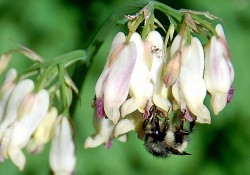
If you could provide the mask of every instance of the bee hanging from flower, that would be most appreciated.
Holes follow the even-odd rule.
[[[170,120],[168,116],[162,116],[163,113],[157,109],[157,108],[154,104],[150,109],[149,113],[149,117],[143,122],[144,139],[144,145],[147,151],[153,155],[153,156],[165,158],[171,155],[171,154],[178,155],[190,155],[189,153],[185,152],[185,150],[188,144],[189,140],[189,134],[193,131],[194,121],[190,122],[189,125],[189,130],[184,130],[184,125],[185,119],[183,115],[181,117],[179,116],[173,116],[179,120],[180,120],[178,125],[171,125]]]

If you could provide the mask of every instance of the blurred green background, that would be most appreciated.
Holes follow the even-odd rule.
[[[250,174],[250,80],[248,71],[250,64],[250,0],[212,0],[208,1],[194,0],[179,1],[169,0],[165,3],[177,9],[188,8],[195,10],[208,11],[222,18],[226,35],[231,52],[236,75],[234,83],[235,93],[232,102],[217,116],[212,116],[212,125],[198,125],[191,137],[190,145],[187,150],[192,156],[175,156],[165,159],[158,159],[153,157],[144,150],[143,143],[135,133],[130,133],[128,143],[122,143],[115,141],[111,149],[107,150],[104,146],[87,150],[83,149],[83,143],[86,137],[94,133],[94,129],[92,125],[92,115],[93,111],[90,105],[94,95],[95,83],[103,67],[112,35],[107,40],[95,58],[94,62],[89,71],[81,93],[82,103],[78,107],[74,120],[76,125],[77,162],[76,175],[106,175],[110,174],[127,175],[148,175],[152,174],[183,175],[223,175]],[[16,41],[31,48],[38,53],[48,59],[57,55],[70,51],[84,48],[94,33],[112,11],[125,5],[133,0],[118,1],[114,0],[87,0],[83,1],[77,0],[35,0],[0,0],[0,54],[17,46],[11,40]],[[20,173],[10,160],[0,163],[0,175],[46,175],[50,174],[48,160],[49,144],[41,154],[33,156],[26,152],[27,159],[25,169]],[[11,63],[21,69],[28,66],[30,62],[16,55]]]

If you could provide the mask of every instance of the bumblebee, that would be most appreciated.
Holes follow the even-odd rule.
[[[170,156],[171,154],[176,155],[190,155],[189,153],[185,152],[185,150],[188,144],[189,140],[189,134],[193,131],[194,121],[189,123],[189,131],[184,130],[184,124],[185,120],[184,116],[180,117],[180,122],[176,125],[173,124],[171,125],[168,117],[163,116],[163,113],[157,109],[155,105],[153,105],[150,110],[149,112],[149,116],[143,123],[143,129],[145,133],[144,141],[144,145],[147,151],[153,155],[153,156],[165,158]]]

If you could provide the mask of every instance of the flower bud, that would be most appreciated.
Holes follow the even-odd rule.
[[[172,86],[176,81],[179,75],[181,67],[182,55],[182,49],[180,45],[181,43],[181,37],[178,35],[177,35],[174,40],[171,47],[171,58],[167,64],[166,70],[166,74],[165,77],[164,82],[167,87]]]

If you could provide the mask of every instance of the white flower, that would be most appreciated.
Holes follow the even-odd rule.
[[[130,81],[129,93],[131,97],[131,98],[125,101],[121,108],[122,118],[138,109],[141,113],[144,113],[147,105],[153,94],[153,85],[150,81],[151,77],[150,76],[150,71],[152,63],[152,57],[151,50],[150,46],[152,46],[152,45],[148,46],[142,41],[141,37],[138,33],[134,33],[129,41],[133,41],[135,43],[137,52],[136,59],[136,61]],[[147,47],[148,49],[145,48]]]
[[[167,112],[171,107],[171,105],[167,98],[167,89],[164,84],[163,79],[163,65],[166,60],[162,37],[157,31],[151,31],[148,35],[145,41],[143,42],[139,34],[135,32],[132,36],[130,40],[135,42],[137,51],[136,62],[131,78],[130,83],[130,89],[129,93],[131,98],[124,102],[121,111],[123,117],[133,112],[138,109],[142,113],[148,113],[150,106],[154,103],[158,107]]]
[[[21,149],[25,147],[29,141],[31,136],[39,125],[45,116],[48,110],[49,102],[49,96],[47,91],[42,89],[43,90],[40,90],[36,93],[30,93],[26,95],[19,107],[18,114],[18,118],[10,127],[10,134],[8,133],[3,135],[3,140],[7,137],[9,137],[9,141],[7,145],[6,146],[0,145],[4,147],[8,150],[8,154],[14,163],[18,166],[20,170],[23,170],[25,163],[25,157]]]
[[[191,44],[184,47],[182,51],[181,63],[181,67],[178,79],[173,86],[172,91],[175,98],[180,105],[182,110],[189,110],[197,117],[196,121],[200,123],[210,123],[211,121],[210,114],[207,108],[203,103],[206,95],[206,88],[205,83],[203,79],[204,63],[204,55],[202,46],[199,40],[195,37],[191,39]],[[189,109],[184,109],[187,107]]]
[[[153,94],[153,103],[158,107],[164,111],[167,112],[171,109],[171,104],[167,98],[167,91],[168,91],[164,83],[163,78],[163,66],[166,62],[166,56],[165,52],[162,38],[159,32],[155,31],[153,31],[149,33],[147,38],[147,42],[151,43],[151,49],[153,60],[152,59],[151,76],[152,82],[154,87]]]
[[[220,37],[213,36],[205,48],[205,68],[204,77],[206,84],[207,89],[208,91],[211,95],[211,105],[213,110],[216,115],[224,108],[227,102],[227,99],[230,88],[234,78],[234,70],[230,60],[230,53],[226,40],[222,26],[219,23],[216,27],[216,31],[219,36]]]
[[[16,76],[17,78],[17,73],[15,69],[11,68],[13,69],[9,69],[7,73],[4,81],[0,91],[0,123],[4,117],[4,113],[9,99],[11,93],[15,86],[16,86],[15,82]]]
[[[112,43],[109,53],[107,61],[102,73],[97,81],[95,90],[96,94],[96,100],[97,114],[100,118],[106,116],[115,123],[117,123],[120,117],[120,113],[119,109],[122,104],[126,99],[128,95],[129,87],[129,83],[133,69],[135,64],[136,56],[136,47],[134,42],[125,43],[126,38],[123,33],[119,32],[115,37]]]
[[[70,175],[74,173],[76,161],[75,152],[75,148],[74,143],[72,139],[72,133],[70,124],[68,120],[65,116],[59,116],[59,119],[55,128],[55,131],[53,139],[51,144],[51,148],[49,158],[49,162],[52,169],[55,175]]]
[[[18,113],[19,107],[22,101],[25,97],[29,93],[34,89],[34,83],[33,81],[29,79],[25,79],[25,80],[20,81],[15,87],[11,93],[5,110],[5,114],[2,121],[0,125],[0,141],[5,130],[7,128],[16,120]]]

